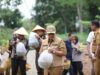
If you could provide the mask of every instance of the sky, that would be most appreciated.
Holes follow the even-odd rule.
[[[31,9],[32,11],[32,7],[35,7],[35,4],[36,0],[21,0],[24,2],[22,4],[18,6],[19,9],[22,15],[22,17],[23,15],[25,19],[26,18],[30,19],[31,17],[30,13],[31,14],[32,13]],[[34,15],[35,13],[35,11],[33,11]]]

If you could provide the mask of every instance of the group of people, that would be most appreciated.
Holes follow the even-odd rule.
[[[69,34],[68,36],[68,40],[64,42],[63,40],[56,35],[56,28],[52,25],[46,27],[48,28],[44,29],[44,28],[37,25],[32,31],[33,32],[37,34],[36,36],[38,40],[39,44],[38,48],[37,46],[36,48],[35,45],[30,46],[36,50],[36,56],[35,60],[37,72],[37,75],[66,75],[68,71],[70,74],[71,75],[76,75],[81,74],[79,75],[84,75],[82,70],[83,68],[83,66],[81,60],[81,55],[82,53],[80,49],[80,45],[79,42],[78,37],[72,34]],[[28,40],[24,36],[29,34],[27,32],[23,27],[17,30],[13,33],[13,37],[9,42],[9,49],[11,53],[10,55],[11,61],[12,75],[17,75],[19,71],[19,67],[20,69],[20,74],[22,75],[26,75],[26,58],[27,60],[26,56],[30,48]],[[48,52],[52,53],[53,57],[53,62],[51,66],[47,69],[42,69],[38,64],[38,60],[40,55],[44,50],[48,50]],[[20,41],[21,42],[24,44],[25,48],[27,51],[25,55],[23,56],[22,56],[23,54],[19,55],[21,54],[17,52],[17,46],[19,42],[20,44],[18,45],[21,45]],[[68,59],[71,63],[71,64],[69,69],[65,69],[63,68],[64,66],[64,61],[66,61],[66,63]],[[20,46],[18,49],[21,48]],[[64,60],[63,62],[61,61]]]
[[[84,75],[83,70],[82,57],[82,52],[84,51],[81,50],[79,41],[78,37],[72,34],[70,34],[68,35],[68,39],[69,40],[65,41],[65,43],[67,50],[67,55],[66,56],[67,60],[70,60],[71,62],[70,68],[68,70],[64,69],[63,74],[64,75],[65,75],[69,72],[70,75]]]
[[[30,47],[29,42],[29,40],[24,37],[29,34],[28,33],[25,29],[26,28],[22,27],[17,30],[13,33],[13,37],[10,41],[9,39],[9,49],[8,47],[9,53],[9,58],[11,58],[11,63],[12,75],[18,75],[16,74],[26,75],[26,67],[27,61],[26,63],[27,58],[27,54],[30,49],[31,48],[36,50],[36,55],[35,62],[37,71],[37,75],[67,75],[68,71],[69,73],[69,75],[84,75],[83,70],[83,65],[81,60],[82,52],[83,52],[80,47],[80,43],[78,37],[74,34],[68,34],[68,40],[64,41],[56,35],[56,31],[57,33],[55,26],[51,25],[47,26],[47,28],[46,29],[38,25],[31,31],[35,33],[35,37],[36,37],[38,42],[38,46],[36,46],[36,44],[31,45]],[[92,21],[92,27],[91,25],[92,33],[91,31],[87,39],[87,49],[90,57],[92,61],[92,70],[91,68],[92,75],[100,75],[100,71],[99,66],[100,68],[100,25],[98,21]],[[47,51],[52,54],[53,58],[52,64],[51,64],[49,68],[44,68],[44,69],[39,66],[38,61],[39,57],[45,50],[49,50]],[[70,62],[70,67],[67,69],[64,67],[65,65],[69,60]],[[34,39],[30,38],[33,40],[36,40]],[[35,41],[34,43],[36,43]]]

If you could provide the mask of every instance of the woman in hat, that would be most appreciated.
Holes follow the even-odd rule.
[[[21,75],[26,75],[26,53],[24,52],[27,52],[28,48],[29,50],[28,43],[28,42],[26,38],[25,39],[25,35],[28,35],[27,31],[22,27],[20,28],[12,34],[17,34],[18,35],[16,39],[12,41],[11,40],[12,44],[9,46],[13,46],[11,47],[12,49],[11,53],[12,51],[11,56],[11,61],[12,71],[12,75],[17,75],[18,71],[18,67],[19,69],[20,67]],[[22,53],[21,54],[23,55],[19,55],[20,53],[21,51]],[[21,47],[18,46],[19,44],[20,46]],[[22,46],[23,46],[23,47],[22,48]],[[26,50],[27,51],[25,51],[25,50]],[[18,52],[19,51],[19,54]],[[25,54],[23,54],[23,53],[24,53]]]
[[[45,29],[42,27],[38,25],[31,31],[34,32],[35,32],[37,36],[37,38],[39,42],[39,45],[36,49],[35,47],[36,51],[36,57],[35,61],[37,72],[38,75],[43,75],[44,73],[43,74],[43,69],[41,69],[38,65],[39,52],[41,45],[41,40],[45,38]],[[33,40],[34,40],[34,39],[33,38]]]

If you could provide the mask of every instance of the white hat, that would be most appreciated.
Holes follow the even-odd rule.
[[[31,31],[34,31],[41,30],[45,31],[46,30],[42,27],[38,25]]]
[[[14,34],[26,35],[28,35],[28,33],[24,27],[22,27],[20,28],[13,33]]]

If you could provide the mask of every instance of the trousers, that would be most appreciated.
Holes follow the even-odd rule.
[[[44,75],[44,70],[40,68],[38,64],[39,52],[36,52],[36,57],[35,62],[37,71],[37,75]]]
[[[21,75],[26,75],[26,60],[13,58],[11,59],[12,71],[12,75],[17,75],[18,71],[18,68],[20,68]]]
[[[94,69],[95,75],[100,75],[100,58],[97,58],[95,62],[94,63]]]
[[[72,62],[73,67],[73,71],[74,75],[84,75],[82,69],[83,71],[83,65],[81,61],[75,61],[77,62]]]

